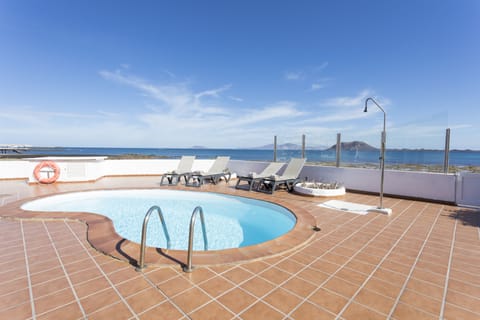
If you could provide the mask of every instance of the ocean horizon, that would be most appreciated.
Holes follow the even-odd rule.
[[[37,156],[41,155],[48,156],[119,156],[132,155],[171,158],[179,158],[184,155],[195,156],[199,159],[210,159],[220,156],[230,156],[232,160],[272,161],[274,155],[273,150],[263,149],[196,148],[134,148],[92,147],[33,147],[22,152],[21,156]],[[444,157],[444,150],[437,150],[417,149],[413,150],[405,149],[386,149],[385,165],[443,165]],[[341,150],[341,163],[348,164],[367,164],[375,165],[379,163],[379,151],[351,151]],[[480,151],[462,150],[450,150],[449,155],[449,164],[455,166],[480,166]],[[336,161],[336,150],[314,150],[308,149],[304,151],[308,162],[315,162],[328,163]],[[277,150],[277,161],[287,161],[291,158],[301,157],[302,150]]]

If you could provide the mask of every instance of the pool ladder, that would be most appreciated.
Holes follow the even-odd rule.
[[[141,245],[140,252],[140,256],[138,264],[135,270],[138,271],[142,271],[146,267],[144,262],[145,256],[146,239],[147,227],[149,219],[151,215],[156,210],[158,213],[167,242],[167,249],[170,249],[171,244],[170,239],[163,214],[159,206],[152,206],[147,212],[144,219],[142,229]],[[197,214],[198,212],[200,215],[204,244],[204,250],[208,250],[208,242],[206,233],[204,216],[202,208],[199,206],[197,206],[192,213],[190,222],[189,237],[188,251],[187,258],[187,265],[183,266],[183,271],[189,273],[193,271],[192,261],[193,241],[194,228]]]

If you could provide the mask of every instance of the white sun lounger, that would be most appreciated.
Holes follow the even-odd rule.
[[[253,172],[246,176],[238,176],[238,178],[237,183],[235,188],[239,189],[240,187],[240,183],[244,181],[248,184],[250,192],[253,189],[255,185],[259,183],[262,179],[267,178],[275,174],[283,167],[284,163],[276,162],[272,162],[268,164],[268,165],[262,172],[257,174],[258,173]]]
[[[166,179],[169,185],[177,185],[180,181],[183,176],[186,184],[189,174],[192,174],[192,167],[196,156],[182,156],[178,165],[177,169],[166,173],[162,176],[161,180],[160,185],[164,185],[164,180]]]
[[[281,176],[273,175],[269,177],[262,179],[258,185],[257,188],[258,191],[262,191],[262,188],[273,193],[277,187],[284,185],[288,191],[292,191],[294,186],[298,182],[300,173],[305,163],[306,159],[302,158],[292,158],[289,162]]]
[[[214,184],[217,184],[221,178],[224,178],[227,183],[230,180],[231,174],[227,166],[230,159],[230,157],[219,156],[215,160],[210,169],[206,172],[194,172],[188,176],[186,185],[191,186],[199,187],[205,183],[205,181],[210,181]]]

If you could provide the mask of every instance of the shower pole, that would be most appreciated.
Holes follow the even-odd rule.
[[[388,208],[383,208],[383,201],[384,179],[384,168],[385,156],[386,134],[386,113],[382,107],[371,97],[370,97],[365,100],[365,105],[364,112],[367,112],[368,101],[372,101],[383,113],[384,117],[383,118],[383,130],[381,136],[381,157],[380,155],[381,164],[380,162],[381,168],[380,193],[380,206],[376,209],[371,211],[375,211],[388,214],[391,214],[392,210]]]

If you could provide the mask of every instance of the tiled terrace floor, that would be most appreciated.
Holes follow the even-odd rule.
[[[284,202],[313,216],[321,230],[300,248],[250,262],[198,267],[192,274],[183,273],[179,265],[150,266],[140,273],[126,262],[114,259],[95,250],[87,240],[87,226],[82,222],[63,219],[0,219],[0,240],[3,248],[0,252],[0,319],[336,319],[480,319],[480,212],[441,204],[390,198],[384,198],[384,204],[394,210],[390,217],[374,213],[359,215],[317,207],[322,200],[292,194],[282,191],[269,195],[233,189],[233,183],[229,185],[205,186],[200,190],[222,192]],[[102,179],[94,183],[70,183],[47,185],[28,185],[23,181],[0,181],[0,216],[9,216],[19,200],[60,192],[109,188],[158,188],[159,177],[112,178]],[[343,200],[365,204],[377,204],[378,197],[348,192]]]

